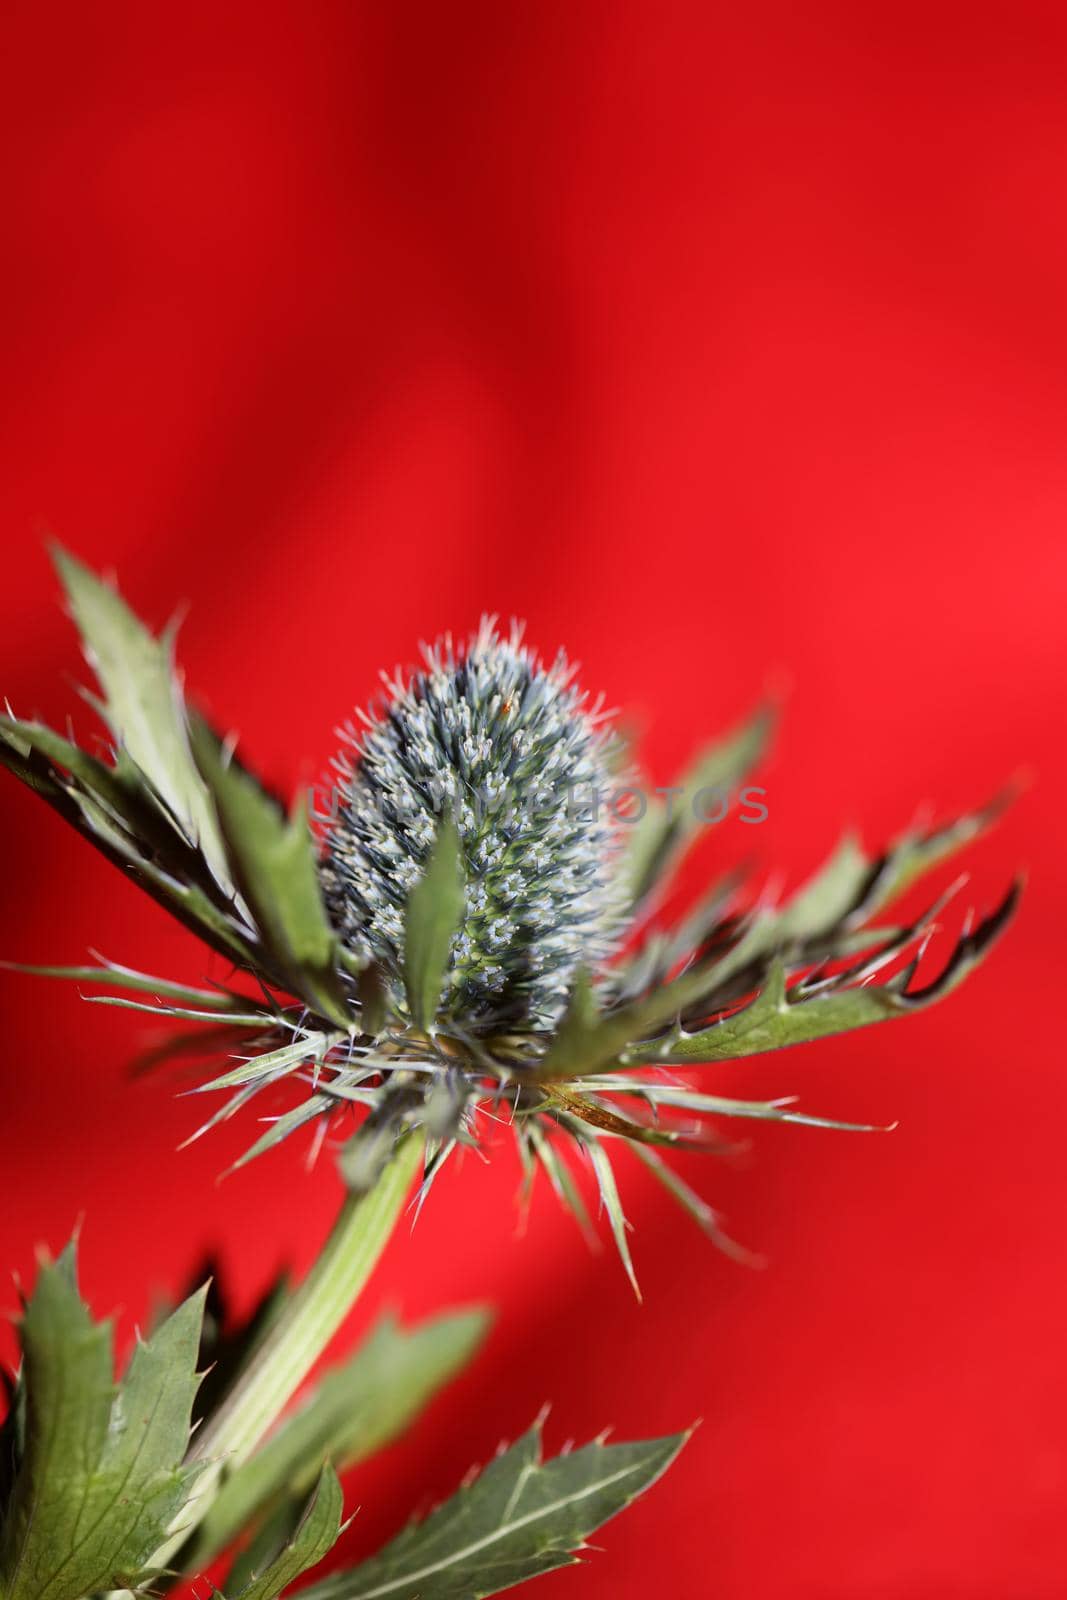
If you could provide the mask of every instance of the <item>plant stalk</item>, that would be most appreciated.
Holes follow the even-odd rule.
[[[306,1278],[285,1305],[221,1404],[194,1441],[187,1460],[205,1464],[191,1501],[182,1510],[165,1545],[153,1557],[152,1566],[165,1569],[208,1510],[221,1475],[247,1459],[287,1405],[351,1310],[391,1236],[422,1154],[422,1137],[407,1135],[371,1191],[346,1196],[330,1234]]]

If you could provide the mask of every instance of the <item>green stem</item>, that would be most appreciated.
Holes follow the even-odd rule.
[[[373,1189],[345,1199],[326,1243],[301,1286],[291,1296],[227,1396],[195,1440],[188,1460],[206,1463],[191,1500],[176,1520],[177,1531],[153,1558],[152,1566],[165,1567],[209,1509],[220,1477],[248,1458],[292,1397],[347,1316],[379,1258],[398,1219],[422,1152],[422,1139],[411,1134],[405,1138]]]

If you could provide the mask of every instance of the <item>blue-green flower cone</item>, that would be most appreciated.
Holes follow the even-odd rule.
[[[420,875],[443,815],[456,817],[467,879],[465,916],[453,942],[444,1013],[474,1033],[548,1029],[559,1020],[578,967],[594,967],[609,955],[620,933],[626,903],[617,872],[620,827],[610,803],[616,745],[598,705],[589,707],[562,655],[547,669],[523,642],[518,626],[504,638],[489,619],[466,645],[455,650],[449,637],[424,652],[424,666],[407,678],[387,680],[387,697],[339,759],[328,821],[324,880],[329,908],[345,942],[359,958],[377,961],[396,982],[402,969],[403,913],[408,893]]]

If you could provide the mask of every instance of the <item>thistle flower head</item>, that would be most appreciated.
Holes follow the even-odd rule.
[[[947,899],[942,895],[915,921],[883,923],[880,915],[901,891],[981,833],[999,814],[1006,796],[934,830],[910,830],[874,857],[846,837],[818,872],[785,902],[731,874],[674,925],[654,919],[656,904],[701,828],[701,794],[739,784],[763,753],[775,719],[767,709],[699,755],[662,799],[644,789],[637,818],[619,818],[615,751],[599,705],[588,706],[562,656],[546,669],[513,631],[502,638],[490,620],[459,650],[446,637],[407,680],[398,676],[341,759],[319,849],[300,801],[289,815],[184,699],[170,659],[171,635],[153,638],[112,589],[63,552],[57,563],[99,684],[115,759],[100,759],[43,724],[0,715],[0,761],[220,956],[246,984],[194,987],[113,965],[37,970],[133,994],[102,997],[226,1032],[238,1048],[238,1063],[202,1087],[229,1095],[205,1129],[286,1078],[311,1092],[268,1126],[245,1160],[314,1122],[320,1134],[364,1114],[341,1159],[347,1182],[358,1191],[376,1181],[398,1140],[413,1129],[425,1145],[423,1196],[454,1149],[476,1142],[505,1108],[530,1182],[540,1169],[571,1210],[584,1214],[565,1154],[577,1147],[587,1156],[619,1251],[631,1272],[626,1226],[609,1152],[626,1142],[709,1234],[725,1245],[716,1215],[662,1159],[670,1145],[716,1148],[713,1121],[724,1116],[845,1127],[797,1110],[789,1100],[743,1101],[699,1089],[684,1076],[690,1070],[843,1033],[918,1011],[952,991],[982,961],[1013,914],[1017,886],[985,918],[967,920],[936,977],[918,971]]]
[[[611,775],[614,743],[598,704],[590,707],[562,653],[549,668],[523,643],[519,624],[503,637],[491,618],[458,650],[448,636],[423,652],[422,669],[387,680],[387,698],[336,763],[339,775],[329,810],[323,878],[330,915],[344,942],[360,960],[377,962],[400,993],[405,904],[424,869],[442,817],[454,816],[461,841],[465,882],[465,912],[453,937],[440,1012],[476,1033],[513,1029],[548,1030],[560,1017],[578,966],[596,967],[609,954],[620,930],[624,907],[617,869],[619,826],[605,800]]]

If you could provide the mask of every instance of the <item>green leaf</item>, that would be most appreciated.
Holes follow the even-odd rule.
[[[869,873],[871,864],[854,834],[846,834],[835,851],[818,871],[794,895],[772,922],[774,938],[779,944],[815,939],[826,934],[840,923],[854,906],[860,888]]]
[[[162,799],[188,839],[201,850],[220,886],[230,887],[225,854],[211,802],[191,754],[183,702],[172,659],[173,636],[170,630],[159,640],[148,631],[114,589],[101,582],[87,567],[56,545],[53,551],[54,564],[66,591],[90,663],[106,697],[104,714],[117,743]]]
[[[631,1097],[647,1104],[659,1114],[663,1109],[696,1111],[706,1115],[794,1123],[800,1125],[854,1132],[883,1132],[890,1130],[884,1126],[854,1123],[831,1119],[795,1110],[794,1096],[768,1101],[747,1101],[706,1093],[670,1083],[653,1081],[621,1075],[595,1078],[574,1086],[592,1093]],[[631,1147],[642,1158],[650,1154],[647,1144],[634,1141]],[[621,1129],[607,1130],[607,1137],[633,1138]],[[660,1142],[686,1144],[685,1138],[681,1137]]]
[[[215,1257],[208,1256],[195,1274],[194,1281],[206,1284],[206,1295],[198,1363],[204,1375],[196,1396],[193,1411],[194,1423],[198,1423],[212,1414],[248,1364],[292,1293],[292,1283],[285,1269],[272,1279],[251,1307],[242,1316],[236,1314],[224,1267]]]
[[[714,895],[708,908],[701,906],[669,937],[654,932],[620,970],[612,987],[617,999],[614,1015],[635,1019],[632,1039],[651,1031],[647,1016],[663,1009],[659,994],[676,1018],[688,1007],[702,1006],[705,1013],[726,1008],[760,985],[773,961],[780,957],[790,970],[844,960],[880,946],[888,950],[916,930],[871,926],[871,918],[912,882],[988,828],[1014,796],[1010,788],[980,808],[930,832],[912,831],[900,837],[881,857],[869,857],[850,834],[815,874],[780,908],[761,906],[747,919],[727,915]],[[669,976],[689,956],[681,976],[668,983]],[[645,999],[635,1006],[633,998],[643,992]],[[629,1012],[619,1002],[630,1002]]]
[[[268,1027],[277,1023],[277,1015],[261,1010],[250,1009],[244,1012],[194,1009],[188,1006],[152,1004],[133,1000],[125,996],[103,995],[83,996],[88,1003],[135,1011],[156,1017],[195,1022],[209,1022],[217,1026],[235,1027],[244,1030]]]
[[[330,1459],[341,1472],[372,1454],[400,1435],[438,1392],[468,1362],[484,1338],[490,1321],[487,1310],[475,1309],[438,1316],[409,1330],[399,1327],[393,1317],[383,1319],[352,1358],[323,1377],[310,1396],[224,1484],[202,1523],[190,1564],[202,1567],[246,1528],[277,1511],[279,1504],[305,1496],[324,1459]]]
[[[596,1051],[605,1027],[605,1019],[599,1010],[589,973],[581,968],[573,982],[567,1007],[546,1053],[537,1064],[538,1076],[547,1078],[568,1076],[580,1069]]]
[[[405,1082],[402,1071],[375,1092],[372,1107],[368,1115],[343,1146],[339,1159],[340,1172],[350,1193],[354,1195],[372,1192],[404,1141],[405,1131],[423,1122],[424,1106],[424,1089],[417,1084]]]
[[[131,969],[109,963],[96,966],[66,966],[32,965],[0,961],[0,968],[29,975],[130,990],[178,1002],[187,1007],[196,1007],[203,1011],[223,1013],[239,1011],[251,1003],[247,998],[220,990],[206,990],[137,972]],[[263,1013],[254,1020],[268,1020]]]
[[[565,1159],[554,1147],[551,1140],[540,1127],[536,1118],[531,1118],[525,1131],[548,1177],[550,1184],[560,1203],[574,1218],[588,1243],[595,1249],[599,1241],[592,1227],[586,1206]]]
[[[131,773],[105,764],[44,724],[24,721],[6,715],[0,717],[0,736],[6,749],[27,760],[35,757],[49,765],[45,770],[57,775],[60,770],[107,813],[112,823],[126,828],[132,836],[143,834],[162,846],[174,830],[172,824],[158,809],[151,809],[139,784]]]
[[[1012,782],[983,806],[966,813],[946,824],[927,831],[913,829],[900,836],[883,855],[869,862],[863,892],[850,915],[850,925],[855,926],[867,919],[933,867],[956,853],[990,828],[1013,802],[1019,791],[1020,784]]]
[[[602,1013],[598,1011],[587,976],[580,973],[560,1026],[544,1056],[530,1066],[529,1077],[542,1081],[570,1077],[601,1070],[615,1062],[631,1042],[677,1016],[685,1006],[702,995],[708,987],[707,975],[699,969],[691,969],[669,984],[664,984],[644,997]]]
[[[461,923],[465,907],[464,871],[459,833],[454,821],[447,817],[440,825],[422,875],[409,894],[405,916],[403,965],[405,989],[413,1022],[424,1031],[432,1031],[441,1001],[452,940]]]
[[[82,836],[211,947],[238,964],[255,971],[267,968],[266,958],[253,948],[250,932],[215,881],[199,852],[177,829],[131,766],[123,771],[108,767],[44,726],[0,716],[0,762],[40,795]],[[266,976],[277,982],[277,976],[267,971]]]
[[[284,1502],[272,1517],[258,1527],[247,1541],[243,1540],[227,1572],[226,1589],[238,1592],[265,1570],[291,1540],[299,1526],[305,1507],[302,1502]],[[195,1559],[182,1557],[181,1565],[189,1570],[200,1564]],[[116,1596],[107,1600],[117,1600]]]
[[[682,1035],[665,1050],[639,1047],[627,1052],[627,1061],[650,1060],[678,1061],[683,1060],[718,1061],[756,1054],[856,1029],[882,1020],[904,1009],[903,999],[892,989],[872,986],[818,993],[807,999],[787,995],[784,964],[777,960],[772,966],[762,989],[749,1005],[705,1029]]]
[[[277,1600],[289,1584],[318,1563],[332,1548],[340,1534],[343,1496],[335,1471],[328,1465],[322,1468],[317,1485],[291,1538],[277,1554],[266,1569],[235,1594],[231,1592],[230,1600]]]
[[[597,1180],[602,1202],[608,1213],[609,1222],[617,1250],[636,1298],[640,1302],[642,1298],[629,1247],[627,1236],[630,1225],[624,1215],[615,1177],[609,1156],[598,1139],[587,1137],[584,1142],[589,1154]]]
[[[948,994],[982,961],[1013,915],[1021,888],[1014,884],[1001,904],[975,927],[961,936],[940,976],[920,988],[911,987],[914,963],[884,985],[854,983],[855,972],[815,984],[799,984],[787,992],[785,966],[780,959],[773,961],[759,993],[745,1006],[709,1026],[690,1033],[679,1031],[662,1041],[627,1049],[625,1064],[648,1063],[709,1062],[746,1057],[838,1034],[921,1009]]]
[[[959,942],[942,977],[921,990],[907,989],[905,981],[876,986],[871,980],[886,961],[929,932],[942,901],[909,929],[863,927],[864,921],[909,882],[989,825],[1008,800],[1003,798],[933,833],[908,835],[876,862],[867,857],[853,838],[847,836],[829,859],[781,909],[759,908],[747,922],[735,919],[714,951],[666,982],[654,948],[647,965],[647,992],[598,1013],[588,979],[580,978],[559,1028],[542,1059],[530,1064],[530,1076],[542,1081],[576,1078],[624,1064],[732,1059],[824,1037],[910,1012],[947,994],[978,964],[1012,915],[1020,890],[1017,884],[992,916]],[[775,976],[859,954],[867,956],[860,966],[829,980],[794,987],[779,1005],[774,999]],[[727,1011],[755,989],[765,990],[764,1008],[735,1010],[704,1027],[686,1032],[679,1021],[688,1010],[703,1015]],[[630,977],[631,992],[646,980]],[[654,1037],[668,1023],[672,1031]]]
[[[228,859],[236,882],[251,911],[266,947],[273,954],[295,991],[318,1013],[344,1028],[352,1022],[338,973],[337,941],[325,911],[313,840],[302,800],[288,818],[249,773],[225,755],[212,731],[199,719],[193,721],[193,747],[196,759],[213,796],[223,830]]]
[[[361,969],[358,986],[361,1032],[375,1038],[384,1030],[388,1015],[389,997],[387,979],[381,967],[372,963]]]
[[[772,707],[764,706],[726,737],[707,748],[680,778],[666,802],[649,796],[643,818],[630,826],[624,868],[634,903],[640,903],[668,874],[703,824],[693,805],[703,790],[728,790],[739,784],[765,753],[775,728],[776,714]]]
[[[667,1469],[689,1436],[682,1435],[614,1446],[597,1442],[544,1463],[541,1459],[540,1423],[486,1467],[480,1476],[419,1524],[408,1527],[378,1554],[355,1569],[331,1576],[303,1592],[306,1600],[478,1600],[575,1562],[589,1534],[629,1505]]]
[[[10,1375],[5,1371],[0,1371],[0,1386],[4,1395],[5,1419],[0,1428],[0,1528],[2,1528],[4,1513],[10,1499],[24,1453],[26,1413],[25,1400],[25,1386],[22,1373]]]
[[[93,1323],[77,1292],[72,1247],[57,1264],[43,1266],[20,1329],[25,1387],[25,1442],[0,1538],[0,1592],[6,1600],[77,1600],[101,1590],[135,1587],[149,1575],[152,1554],[188,1496],[196,1472],[182,1465],[189,1441],[203,1294],[192,1296],[144,1343],[138,1343],[124,1380],[116,1387],[112,1375],[111,1325]]]
[[[336,1101],[329,1095],[322,1093],[314,1093],[287,1112],[269,1120],[266,1130],[232,1164],[227,1172],[232,1173],[239,1170],[278,1145],[298,1130],[336,1107]]]

